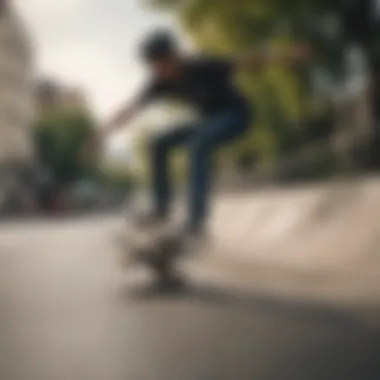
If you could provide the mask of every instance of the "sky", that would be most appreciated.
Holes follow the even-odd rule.
[[[35,45],[35,57],[37,73],[46,75],[58,79],[67,84],[84,88],[96,115],[101,119],[105,118],[124,101],[132,97],[135,92],[145,82],[144,69],[138,62],[136,49],[139,39],[153,27],[162,26],[177,30],[179,29],[174,19],[168,14],[159,13],[143,6],[144,0],[13,0],[21,16],[25,20],[32,41]]]

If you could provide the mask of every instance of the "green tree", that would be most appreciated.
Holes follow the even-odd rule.
[[[254,0],[250,1],[222,0],[217,1],[199,0],[182,1],[178,0],[151,0],[149,4],[165,9],[174,10],[182,24],[200,50],[222,55],[236,54],[243,51],[257,48],[264,44],[285,46],[302,40],[307,26],[307,19],[314,14],[317,1],[289,0]],[[286,68],[268,68],[260,70],[249,70],[241,73],[236,79],[253,104],[255,111],[254,127],[250,136],[243,142],[237,142],[235,148],[229,150],[231,154],[238,156],[257,156],[262,160],[271,160],[279,154],[287,151],[295,146],[302,132],[299,126],[305,123],[312,109],[308,95],[308,84],[304,72]]]
[[[56,111],[45,116],[36,122],[34,139],[37,153],[40,163],[51,172],[60,185],[64,185],[71,182],[88,175],[94,169],[96,162],[92,162],[89,166],[82,163],[81,157],[84,146],[94,132],[94,122],[90,116],[78,111]]]
[[[370,65],[371,75],[375,78],[379,76],[378,63],[377,35],[380,28],[380,18],[375,15],[373,0],[217,0],[140,0],[153,7],[174,13],[186,32],[201,51],[223,55],[231,55],[265,45],[270,46],[284,46],[306,41],[312,44],[315,58],[309,67],[295,69],[269,67],[259,70],[253,69],[240,73],[236,79],[251,101],[255,116],[254,126],[249,136],[221,152],[233,157],[238,164],[272,160],[315,143],[315,140],[326,140],[335,130],[336,126],[334,104],[325,96],[334,86],[347,80],[347,51],[351,44],[359,44]],[[379,89],[373,88],[375,113],[379,118]],[[380,137],[372,148],[378,152]],[[317,88],[325,90],[318,94]]]
[[[349,41],[357,41],[365,47],[375,34],[369,31],[370,21],[368,17],[369,0],[338,1],[318,0],[220,0],[216,1],[204,0],[148,0],[149,4],[163,10],[169,10],[175,13],[181,24],[200,50],[223,55],[233,54],[265,45],[285,45],[306,41],[312,43],[316,53],[313,67],[319,67],[328,73],[329,81],[340,80],[344,75],[344,55]],[[321,114],[329,111],[330,104],[321,99],[313,99],[311,85],[314,80],[308,67],[303,69],[275,68],[268,68],[260,70],[249,70],[240,74],[237,80],[250,99],[255,110],[255,125],[249,138],[242,144],[238,142],[232,154],[243,155],[250,153],[262,160],[267,160],[297,148],[305,142],[305,136],[316,135],[306,130],[315,126],[315,119],[321,119]],[[326,132],[332,132],[330,127]]]

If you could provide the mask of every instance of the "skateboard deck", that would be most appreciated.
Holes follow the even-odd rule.
[[[181,265],[183,261],[187,261],[187,259],[196,257],[198,252],[206,253],[209,247],[209,239],[203,240],[195,243],[195,244],[183,241],[179,235],[174,232],[178,230],[179,221],[174,219],[164,224],[150,228],[142,227],[130,214],[127,218],[122,233],[122,265],[129,270],[139,266],[147,268],[153,275],[153,281],[149,281],[148,286],[143,286],[146,290],[147,294],[182,292],[187,288],[188,282],[182,271],[186,266]],[[140,293],[141,286],[138,286],[137,292]]]
[[[171,286],[178,285],[182,282],[182,277],[179,273],[176,267],[177,259],[179,259],[185,251],[185,244],[179,237],[175,235],[173,225],[163,225],[152,228],[144,228],[134,223],[133,219],[127,221],[126,229],[123,240],[123,249],[126,254],[130,265],[141,265],[147,267],[155,276],[155,282]]]

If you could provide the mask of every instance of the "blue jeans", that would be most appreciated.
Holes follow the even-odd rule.
[[[164,217],[168,215],[172,197],[172,184],[168,170],[168,163],[169,153],[175,148],[182,146],[188,147],[190,168],[189,177],[189,213],[188,228],[193,229],[201,228],[204,221],[207,216],[211,181],[211,166],[212,154],[221,146],[243,135],[249,126],[250,116],[247,110],[237,108],[223,111],[213,116],[205,118],[196,125],[182,125],[153,139],[151,147],[151,165],[153,185],[153,194],[155,205],[155,210],[158,215]]]

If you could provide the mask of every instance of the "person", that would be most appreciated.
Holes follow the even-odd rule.
[[[144,224],[161,223],[169,217],[172,197],[172,185],[168,168],[168,158],[172,149],[181,145],[188,148],[190,161],[188,211],[186,223],[180,228],[185,238],[197,238],[203,234],[209,210],[211,183],[211,156],[220,146],[229,144],[238,138],[242,138],[251,124],[252,114],[248,101],[233,84],[233,76],[235,69],[246,66],[259,67],[270,63],[283,64],[293,64],[306,58],[310,52],[302,46],[280,51],[255,51],[230,59],[217,57],[191,56],[183,53],[175,36],[170,31],[160,30],[148,36],[141,45],[141,56],[152,74],[148,84],[138,95],[134,101],[121,108],[106,125],[103,132],[105,138],[129,121],[140,111],[155,100],[163,98],[181,100],[194,108],[200,113],[200,121],[192,124],[181,125],[153,139],[150,145],[150,158],[154,206],[149,215],[144,216],[142,220]]]

